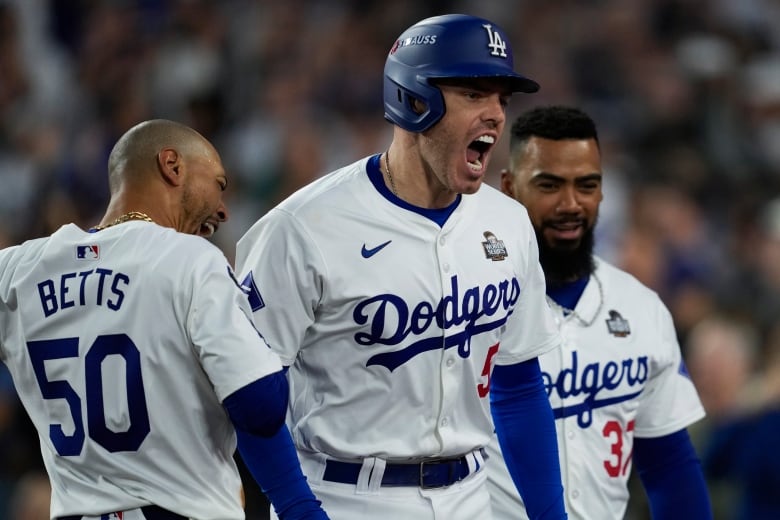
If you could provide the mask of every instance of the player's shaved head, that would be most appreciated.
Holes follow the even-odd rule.
[[[110,225],[116,219],[131,213],[141,213],[159,224],[186,233],[211,236],[228,217],[222,195],[227,185],[227,177],[218,152],[208,139],[189,126],[167,119],[152,119],[137,124],[128,130],[118,140],[108,157],[108,175],[110,194],[109,206],[100,225]]]
[[[108,163],[109,186],[112,193],[116,192],[123,182],[138,180],[148,173],[156,171],[157,155],[160,151],[166,148],[172,148],[184,153],[194,145],[207,143],[206,139],[195,130],[178,122],[162,119],[155,119],[142,122],[128,130],[117,142],[110,153]]]

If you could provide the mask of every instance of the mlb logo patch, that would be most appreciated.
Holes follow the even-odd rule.
[[[112,513],[101,515],[101,520],[123,520],[123,512],[114,512],[116,513]]]
[[[76,258],[82,260],[95,260],[99,259],[99,245],[80,245],[76,247]]]

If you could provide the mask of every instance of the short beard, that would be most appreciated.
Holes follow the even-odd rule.
[[[593,258],[594,236],[593,226],[583,234],[579,247],[573,250],[568,250],[557,248],[548,244],[540,230],[536,229],[536,235],[539,246],[540,263],[543,269],[548,287],[558,287],[577,280],[592,273],[595,269],[595,263]]]

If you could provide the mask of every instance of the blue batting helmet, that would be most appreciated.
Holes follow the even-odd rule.
[[[384,67],[384,106],[386,119],[404,129],[413,132],[423,132],[441,119],[446,111],[441,91],[431,80],[447,78],[503,78],[513,92],[535,93],[540,87],[536,82],[517,73],[513,68],[513,54],[508,40],[503,30],[494,23],[484,19],[462,14],[452,14],[427,18],[417,23],[401,34],[390,50]],[[424,103],[426,109],[421,113],[413,108],[414,98]]]

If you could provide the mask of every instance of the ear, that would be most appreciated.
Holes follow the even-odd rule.
[[[414,112],[419,115],[424,113],[429,109],[426,103],[416,98],[412,98],[411,107]]]
[[[166,148],[157,153],[157,160],[158,168],[164,180],[168,183],[174,186],[178,186],[182,184],[183,180],[183,167],[181,154],[176,150],[172,148]]]
[[[513,181],[513,177],[507,168],[503,168],[500,172],[501,179],[500,186],[501,191],[505,194],[511,196],[509,197],[515,198],[514,188]]]

